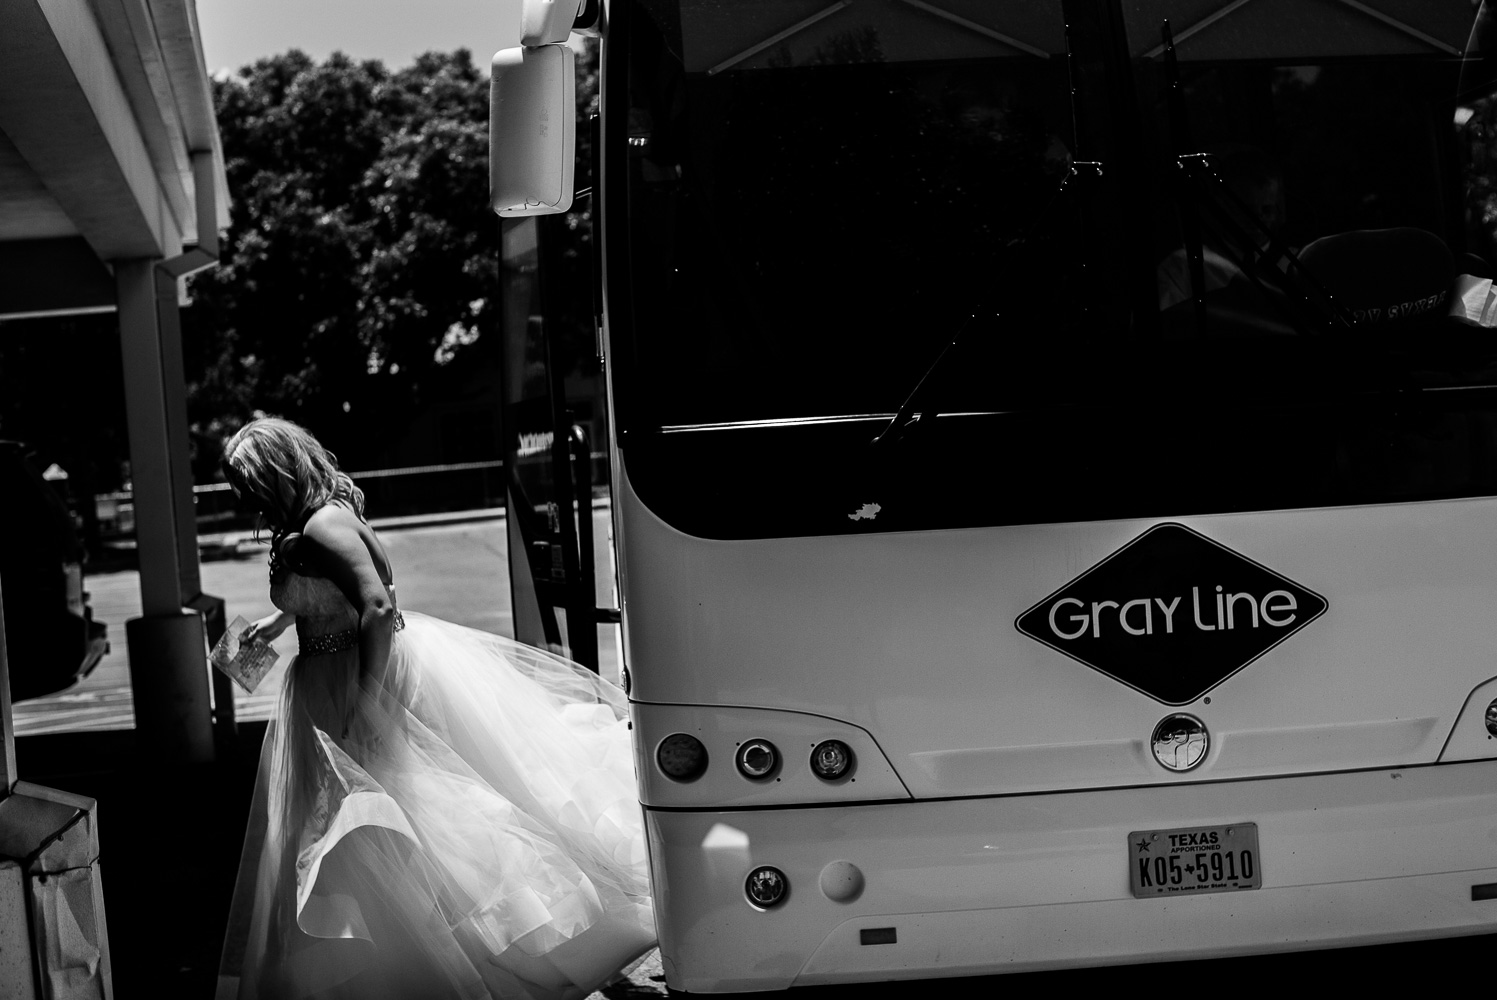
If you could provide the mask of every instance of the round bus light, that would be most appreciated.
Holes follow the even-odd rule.
[[[854,761],[852,750],[848,745],[838,740],[827,740],[816,745],[811,754],[811,767],[816,776],[827,781],[835,781],[848,776],[851,772]]]
[[[768,740],[754,739],[745,742],[739,748],[736,755],[737,767],[745,777],[755,780],[761,780],[770,777],[777,769],[779,761],[778,751]]]
[[[782,872],[774,867],[764,866],[752,870],[745,881],[745,892],[752,905],[765,909],[771,908],[782,902],[788,892],[788,881]]]
[[[688,734],[675,733],[662,740],[657,749],[657,763],[661,771],[668,777],[681,782],[693,781],[705,771],[707,764],[707,752],[700,740]]]
[[[1485,726],[1490,736],[1497,736],[1497,700],[1495,700],[1487,706],[1485,713]]]

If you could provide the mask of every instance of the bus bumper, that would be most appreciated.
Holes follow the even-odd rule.
[[[1497,901],[1472,888],[1497,883],[1497,761],[1297,777],[990,798],[709,812],[646,810],[663,961],[668,986],[689,992],[756,991],[807,985],[961,976],[1346,946],[1497,931]],[[1130,832],[1233,823],[1258,824],[1261,889],[1134,899],[1129,886]],[[766,912],[748,903],[743,887],[749,871],[770,864],[785,873],[790,889],[782,902]],[[852,862],[865,876],[862,893],[849,901],[835,902],[820,889],[822,870],[833,862]]]

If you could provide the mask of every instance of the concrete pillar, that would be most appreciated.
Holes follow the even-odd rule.
[[[183,607],[198,594],[184,592],[184,582],[197,591],[197,559],[190,472],[186,459],[185,389],[174,284],[169,304],[162,299],[154,259],[115,262],[143,615],[126,624],[138,736],[143,749],[160,759],[183,763],[208,762],[215,758],[203,617]],[[181,440],[173,442],[174,425]]]

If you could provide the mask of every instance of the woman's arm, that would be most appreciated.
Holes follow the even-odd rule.
[[[393,632],[395,610],[388,591],[359,530],[360,524],[352,512],[330,504],[314,514],[305,527],[296,555],[298,560],[334,582],[359,615],[360,680],[382,684],[388,663]]]
[[[247,642],[256,639],[267,642],[272,642],[289,627],[294,623],[295,617],[291,612],[277,611],[270,615],[252,622],[241,635],[241,642]]]

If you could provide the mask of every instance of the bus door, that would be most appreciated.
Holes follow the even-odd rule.
[[[501,263],[503,270],[503,422],[505,442],[508,561],[515,639],[560,652],[595,671],[600,669],[599,623],[617,622],[605,515],[594,515],[594,495],[606,496],[607,470],[594,464],[606,435],[601,368],[595,346],[594,319],[590,298],[577,292],[590,287],[590,259],[571,214],[502,220]],[[604,632],[606,659],[614,660],[611,629]]]

